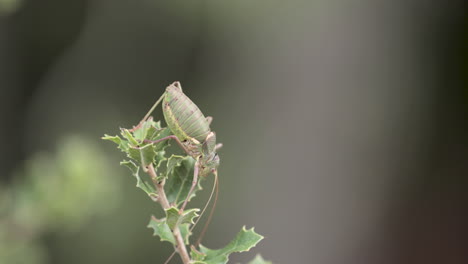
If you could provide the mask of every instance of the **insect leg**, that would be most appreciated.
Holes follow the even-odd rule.
[[[174,139],[178,144],[186,153],[190,155],[190,153],[189,151],[179,139],[178,137],[174,135],[171,135],[154,141],[148,140],[144,140],[145,143],[157,143],[161,142],[165,140]]]
[[[185,201],[184,202],[180,210],[179,209],[179,213],[181,213],[183,212],[185,207],[186,207],[187,203],[191,196],[196,186],[198,181],[199,167],[199,162],[198,159],[195,163],[194,168],[194,172],[192,184],[188,194]]]

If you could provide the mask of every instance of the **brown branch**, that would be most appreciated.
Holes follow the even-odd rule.
[[[164,210],[170,209],[170,205],[164,190],[165,179],[159,182],[157,179],[157,175],[155,170],[153,164],[150,164],[147,169],[150,176],[158,192],[158,197],[157,201],[160,203]],[[190,264],[191,260],[189,255],[185,246],[184,240],[180,231],[179,226],[178,228],[177,224],[173,230],[173,234],[175,238],[176,242],[176,249],[182,259],[184,264]]]

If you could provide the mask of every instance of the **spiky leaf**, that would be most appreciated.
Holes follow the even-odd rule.
[[[253,228],[248,230],[244,226],[240,232],[236,235],[235,239],[230,242],[225,248],[213,250],[200,245],[200,252],[207,255],[202,261],[208,264],[227,264],[230,254],[236,252],[242,252],[250,250],[253,247],[260,241],[264,238],[260,235],[254,232]]]
[[[138,146],[139,144],[139,143],[128,129],[121,129],[121,134],[130,144],[130,146]]]
[[[121,129],[121,134],[122,138],[118,136],[103,135],[102,139],[111,141],[119,145],[119,149],[127,154],[128,157],[138,163],[141,163],[144,167],[151,163],[154,163],[156,168],[159,166],[162,161],[166,160],[165,155],[165,150],[169,145],[169,141],[165,140],[154,144],[148,141],[154,141],[169,136],[171,132],[168,128],[161,128],[160,123],[151,119],[144,122],[133,130],[125,129]]]
[[[137,182],[136,187],[137,187],[141,189],[151,197],[153,198],[153,199],[157,197],[157,193],[151,182],[148,182],[140,177],[139,172],[140,167],[136,165],[133,161],[129,160],[125,160],[120,163],[120,164],[125,166],[129,168],[132,173],[132,175],[136,178]]]
[[[190,253],[192,260],[197,261],[201,261],[198,263],[203,263],[205,262],[201,262],[206,256],[206,254],[199,252],[192,244]],[[197,263],[196,261],[195,263]]]
[[[147,166],[150,164],[154,163],[155,159],[157,153],[154,145],[152,144],[148,144],[141,147],[135,149],[138,150],[140,157],[140,159],[142,166],[146,167]]]
[[[150,221],[147,227],[153,229],[153,235],[155,236],[159,236],[161,241],[167,241],[175,245],[176,243],[175,239],[170,228],[167,224],[167,223],[164,218],[160,220],[152,216]]]
[[[161,241],[167,241],[173,244],[174,245],[176,245],[176,241],[174,236],[166,220],[166,218],[160,219],[160,220],[152,216],[148,225],[148,229],[149,228],[153,229],[153,235],[155,236],[159,236]],[[185,244],[188,245],[189,243],[189,238],[191,234],[189,227],[189,224],[182,224],[178,226]]]
[[[138,126],[134,131],[133,134],[134,138],[140,142],[141,142],[145,139],[147,139],[148,132],[151,127],[157,125],[152,119],[148,119],[150,120],[145,121]]]
[[[123,152],[127,152],[129,147],[128,146],[128,141],[124,140],[118,136],[111,136],[106,134],[101,138],[104,140],[108,140],[113,142],[117,144],[119,149]]]
[[[165,150],[169,145],[167,140],[154,144],[144,140],[158,140],[170,134],[170,130],[166,128],[161,128],[160,122],[155,122],[150,119],[137,126],[134,131],[127,129],[121,129],[121,136],[123,137],[105,135],[102,139],[111,141],[117,144],[119,149],[127,154],[127,157],[131,160],[125,160],[120,164],[128,166],[137,180],[137,187],[141,188],[149,195],[153,197],[155,192],[152,185],[143,180],[138,174],[138,172],[140,165],[144,170],[149,164],[154,164],[156,171],[166,159],[165,154]],[[160,177],[165,177],[165,174],[161,174]]]
[[[185,211],[181,214],[179,214],[179,210],[175,207],[172,207],[166,210],[165,209],[167,222],[171,229],[174,229],[175,226],[183,224],[192,224],[194,223],[194,219],[198,216],[197,212],[201,210],[197,208],[190,209]]]
[[[188,245],[189,243],[189,238],[192,233],[190,231],[189,224],[180,224],[179,227],[181,234],[185,244]]]

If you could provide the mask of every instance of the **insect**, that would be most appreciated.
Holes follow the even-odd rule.
[[[213,214],[216,205],[218,194],[218,178],[217,171],[220,161],[217,151],[222,147],[221,143],[216,144],[216,134],[209,128],[213,117],[205,117],[197,105],[190,100],[183,92],[179,82],[175,82],[168,86],[163,94],[156,102],[138,125],[131,130],[135,130],[142,125],[161,102],[163,114],[167,124],[173,135],[168,136],[154,141],[145,140],[145,142],[152,143],[157,143],[162,141],[171,139],[175,140],[182,149],[195,160],[194,171],[191,187],[185,200],[179,212],[182,213],[198,182],[199,176],[207,177],[210,173],[214,173],[215,179],[211,194],[206,204],[197,220],[192,226],[190,230],[191,232],[207,208],[215,192],[215,200],[208,219],[195,245],[199,244],[208,226]],[[175,250],[172,255],[164,263],[168,263],[175,254]]]
[[[197,105],[190,100],[183,92],[179,82],[174,82],[166,88],[165,92],[153,106],[143,119],[142,122],[146,120],[162,100],[162,109],[167,125],[173,134],[164,138],[154,141],[150,143],[157,143],[165,140],[172,139],[176,141],[186,153],[195,159],[194,172],[192,184],[187,197],[180,210],[182,213],[197,184],[199,176],[208,176],[211,172],[215,175],[217,183],[217,171],[220,161],[219,157],[216,151],[223,146],[220,144],[216,144],[216,134],[209,128],[212,121],[212,117],[205,117]]]

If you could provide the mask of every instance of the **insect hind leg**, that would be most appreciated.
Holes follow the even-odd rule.
[[[146,143],[151,143],[155,144],[161,142],[165,140],[174,139],[178,144],[186,153],[190,155],[190,150],[186,148],[186,146],[180,141],[178,137],[174,135],[171,135],[154,141],[144,139],[146,140],[143,141]]]

